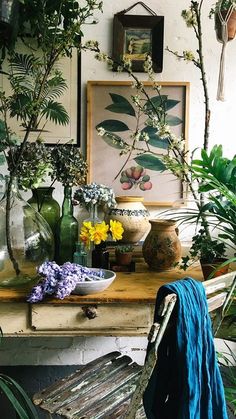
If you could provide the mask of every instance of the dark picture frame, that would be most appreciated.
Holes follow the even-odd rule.
[[[163,66],[163,53],[164,31],[164,16],[148,16],[138,15],[116,14],[113,21],[113,60],[115,61],[113,70],[116,71],[120,60],[124,59],[125,57],[131,59],[132,65],[132,70],[135,72],[144,72],[143,64],[147,53],[151,55],[153,63],[153,70],[158,73],[162,72]]]

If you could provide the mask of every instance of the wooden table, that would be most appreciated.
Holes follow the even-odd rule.
[[[27,304],[26,298],[31,287],[15,289],[0,289],[0,326],[5,336],[131,336],[142,336],[147,334],[152,323],[156,294],[159,287],[168,282],[188,276],[202,281],[202,272],[198,266],[186,272],[175,270],[163,272],[153,272],[144,267],[143,272],[118,273],[115,280],[109,288],[101,293],[85,296],[72,295],[63,300],[51,299],[38,304]]]

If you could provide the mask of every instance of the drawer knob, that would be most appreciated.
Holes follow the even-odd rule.
[[[87,306],[82,307],[82,308],[85,315],[89,320],[92,319],[96,318],[97,316],[97,307],[95,306]]]

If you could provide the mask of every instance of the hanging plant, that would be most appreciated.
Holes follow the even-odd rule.
[[[215,22],[215,28],[217,40],[222,44],[222,48],[220,60],[220,65],[218,82],[217,99],[218,100],[224,101],[225,96],[224,93],[224,84],[225,68],[225,64],[226,46],[228,42],[234,39],[236,32],[236,0],[219,0],[211,10],[210,13],[210,17],[214,16]]]

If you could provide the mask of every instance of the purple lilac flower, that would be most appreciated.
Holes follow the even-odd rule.
[[[30,294],[27,299],[27,302],[34,303],[42,301],[46,294],[50,295],[54,294],[55,298],[62,299],[70,295],[75,288],[78,282],[84,282],[87,276],[91,276],[94,275],[94,271],[86,267],[73,263],[67,262],[60,266],[53,262],[45,262],[38,267],[38,273],[44,277],[32,290]],[[96,278],[103,278],[104,274],[103,269],[96,271]]]
[[[43,300],[45,294],[43,290],[42,283],[33,287],[33,288],[30,294],[27,298],[27,302],[31,303],[35,303]]]

